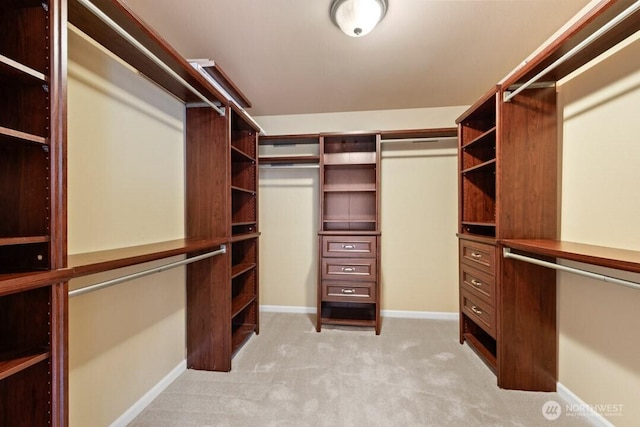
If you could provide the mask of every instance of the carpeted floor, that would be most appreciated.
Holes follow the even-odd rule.
[[[551,422],[543,417],[542,408],[545,401],[554,400],[565,405],[556,393],[537,393],[501,390],[496,386],[496,378],[468,347],[458,344],[458,321],[444,321],[384,318],[381,335],[377,337],[371,329],[326,328],[320,333],[315,332],[314,316],[301,314],[263,313],[261,317],[261,334],[250,339],[234,358],[232,373],[219,373],[188,370],[172,384],[130,425],[138,427],[241,426],[370,426],[590,426],[584,418],[563,416]]]

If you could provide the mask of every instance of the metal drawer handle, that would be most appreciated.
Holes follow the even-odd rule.
[[[470,254],[472,258],[476,259],[480,259],[482,258],[482,254],[474,252],[473,252]]]
[[[472,282],[470,283],[477,287],[481,287],[483,283],[482,282],[475,279],[473,279],[469,282]]]
[[[482,315],[483,313],[483,311],[479,309],[475,306],[472,306],[471,309],[476,315]]]
[[[346,272],[354,272],[357,270],[353,267],[343,267],[342,266],[341,271]]]
[[[356,247],[355,245],[345,244],[343,244],[342,247],[343,249],[352,250],[350,249],[355,249]]]
[[[341,293],[346,294],[354,294],[356,293],[355,289],[347,289],[343,288],[342,290],[341,288]]]

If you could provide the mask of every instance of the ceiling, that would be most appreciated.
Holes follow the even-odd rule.
[[[455,106],[471,104],[514,68],[585,5],[588,0],[390,0],[387,15],[374,31],[361,39],[348,37],[332,24],[328,13],[331,0],[122,0],[186,58],[213,59],[253,103],[248,112],[254,116]]]

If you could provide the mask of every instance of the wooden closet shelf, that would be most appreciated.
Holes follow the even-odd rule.
[[[231,186],[231,189],[238,192],[245,193],[252,195],[255,195],[256,191],[254,190],[249,189],[236,186]]]
[[[339,236],[347,236],[351,235],[362,236],[366,235],[373,236],[381,236],[381,231],[357,230],[353,231],[349,230],[340,230],[338,231],[319,231],[317,235],[321,235],[332,236],[330,235]],[[332,222],[330,221],[323,221],[326,222]]]
[[[495,158],[488,161],[479,164],[461,171],[463,175],[474,172],[484,172],[486,173],[495,171],[496,162]]]
[[[513,239],[505,239],[498,242],[509,248],[526,252],[542,256],[547,256],[585,263],[598,266],[622,270],[636,273],[640,273],[640,251],[629,250],[557,240]]]
[[[231,238],[231,242],[234,243],[246,240],[258,238],[260,235],[259,231],[256,233],[249,233],[245,234],[235,235]]]
[[[633,4],[633,0],[608,0],[601,2],[558,37],[548,46],[532,58],[521,68],[516,70],[503,80],[502,87],[507,87],[524,83],[540,73],[572,49],[590,36]],[[551,71],[539,77],[539,81],[556,81],[561,79],[640,30],[640,11],[637,10],[609,31],[605,33],[587,47],[578,52]]]
[[[240,149],[234,146],[231,146],[231,148],[232,158],[237,161],[245,161],[255,163],[256,161],[254,157],[246,153]]]
[[[202,103],[203,101],[163,68],[136,49],[133,45],[92,13],[77,0],[71,0],[68,4],[68,20],[73,25],[147,77],[185,103]],[[227,105],[226,99],[168,43],[154,30],[143,22],[132,10],[119,0],[90,0],[95,6],[137,41],[176,74],[202,95],[210,102],[216,105]]]
[[[189,239],[179,239],[137,246],[81,254],[69,255],[68,264],[73,270],[76,277],[87,275],[157,260],[174,256],[214,249],[221,245],[228,243],[227,238],[201,239],[193,238]]]
[[[495,126],[480,135],[472,140],[463,144],[461,148],[464,149],[478,142],[483,140],[491,135],[495,138],[496,128]]]
[[[303,155],[297,156],[265,156],[259,157],[260,164],[319,164],[319,155],[311,155],[307,156]]]
[[[47,351],[35,350],[37,351],[25,351],[6,353],[0,353],[0,381],[8,377],[26,369],[49,358],[51,353]]]
[[[49,241],[49,236],[45,235],[40,235],[36,236],[32,236],[10,237],[0,237],[0,246],[8,246],[26,244],[41,243],[45,243]]]
[[[394,139],[407,139],[407,140],[419,138],[439,138],[456,137],[458,133],[457,127],[450,127],[448,128],[416,129],[406,130],[398,130],[382,131],[380,132],[381,140]]]
[[[240,349],[245,342],[249,339],[256,329],[257,324],[243,324],[236,327],[232,334],[232,352],[234,355],[236,351]]]
[[[55,270],[5,274],[0,274],[0,295],[23,291],[70,280],[75,278],[175,256],[217,249],[221,245],[228,244],[229,240],[225,238],[205,239],[180,239],[143,245],[68,256],[68,267]]]
[[[247,307],[257,299],[255,295],[242,294],[232,299],[232,313],[231,317],[234,318]]]
[[[244,273],[253,269],[256,267],[256,263],[242,263],[244,264],[239,264],[232,266],[232,272],[231,277],[232,279],[239,276]]]
[[[35,84],[46,83],[48,80],[47,76],[43,73],[29,67],[0,54],[0,80],[5,76],[17,79],[27,83],[31,83]]]
[[[41,271],[25,272],[18,273],[0,274],[0,296],[29,290],[53,284],[67,281],[74,277],[73,269],[67,268],[62,269]]]
[[[3,138],[8,137],[12,139],[18,139],[26,141],[45,145],[49,143],[48,138],[41,136],[12,129],[0,126],[0,141],[1,143]]]

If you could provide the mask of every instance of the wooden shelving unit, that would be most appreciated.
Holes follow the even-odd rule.
[[[258,131],[237,109],[232,109],[230,118],[232,191],[231,198],[231,268],[232,272],[230,284],[232,310],[230,320],[231,324],[230,328],[232,345],[230,351],[232,356],[250,336],[252,331],[259,334],[258,264],[258,158]]]
[[[60,0],[38,1],[21,0],[4,3],[0,8],[0,164],[0,409],[0,426],[31,425],[66,425],[66,381],[63,376],[66,369],[66,284],[53,272],[66,267],[66,235],[64,190],[66,175],[64,170],[58,167],[63,158],[65,143],[65,105],[64,84],[66,64],[62,35],[66,30],[66,20]]]
[[[508,247],[544,256],[555,256],[602,265],[619,265],[633,269],[637,268],[637,253],[629,264],[627,252],[596,248],[557,241],[559,209],[557,123],[555,82],[598,56],[640,29],[640,10],[630,13],[616,25],[579,51],[572,50],[634,4],[632,0],[602,1],[520,68],[507,77],[459,117],[460,224],[458,236],[460,240],[460,341],[468,343],[495,370],[499,386],[504,388],[543,391],[555,390],[557,379],[557,348],[555,271],[539,265],[504,259],[500,248]],[[573,56],[557,64],[557,60],[571,50]]]
[[[380,268],[379,192],[380,172],[380,134],[353,133],[349,134],[324,134],[320,136],[320,196],[319,267],[316,328],[319,333],[324,324],[373,327],[378,335],[381,329],[380,308],[380,288],[378,272]]]
[[[174,256],[207,252],[231,241],[231,169],[229,145],[232,135],[230,119],[220,116],[224,111],[231,112],[224,97],[163,39],[119,0],[91,0],[49,1],[16,0],[0,5],[0,91],[3,100],[0,104],[0,372],[0,425],[68,425],[67,402],[67,281],[73,278]],[[66,44],[67,19],[77,28],[186,104],[206,102],[213,108],[202,114],[188,114],[187,132],[196,140],[187,144],[187,222],[185,239],[87,254],[67,256],[66,233]],[[211,312],[210,304],[194,316],[206,317],[214,324],[226,324],[225,333],[199,329],[203,323],[193,319],[188,324],[189,362],[222,359],[211,339],[231,342],[230,331],[235,329],[234,341],[248,334],[248,328],[230,324],[231,305],[224,316]],[[231,254],[191,263],[188,269],[188,301],[206,296],[222,297],[217,292],[221,289],[230,294]],[[235,222],[244,230],[258,225],[254,218]],[[247,312],[251,303],[239,299],[238,304]],[[243,112],[235,115],[253,123]],[[247,190],[242,183],[236,187]]]

